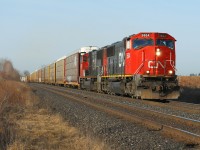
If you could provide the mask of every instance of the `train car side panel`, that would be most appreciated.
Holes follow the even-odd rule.
[[[45,66],[44,71],[45,69],[45,74],[44,81],[45,83],[49,83],[49,65],[47,66]]]
[[[67,57],[66,60],[65,75],[66,76],[65,79],[67,85],[71,85],[78,86],[79,82],[80,69],[79,68],[79,53],[74,53],[76,54],[73,54]]]
[[[38,72],[38,82],[41,83],[42,77],[42,69],[39,69]]]
[[[49,83],[51,84],[55,84],[56,82],[56,63],[52,63],[51,65],[50,63],[50,69],[49,67],[50,71],[50,73],[49,76],[50,74],[49,79]]]
[[[65,69],[64,71],[65,67],[64,68],[65,64],[65,61],[66,57],[65,57],[63,58],[62,58],[56,62],[56,84],[64,84],[65,76],[64,77],[65,73]]]
[[[44,83],[45,77],[45,68],[44,66],[41,70],[41,82]]]

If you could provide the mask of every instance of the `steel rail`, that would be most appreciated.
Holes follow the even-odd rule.
[[[154,121],[131,114],[117,110],[114,110],[98,104],[90,102],[91,101],[83,101],[83,100],[82,96],[81,98],[75,97],[75,96],[60,92],[46,88],[38,87],[44,89],[53,93],[60,95],[64,97],[83,104],[96,109],[107,113],[128,121],[141,124],[145,126],[151,130],[157,131],[161,131],[163,134],[173,138],[179,141],[183,141],[195,144],[200,144],[200,135],[184,130],[180,129],[170,126],[158,123]]]
[[[131,105],[131,106],[127,104],[123,104],[118,102],[114,102],[110,100],[106,100],[92,97],[93,101],[94,99],[96,100],[100,103],[103,103],[107,105],[111,105],[116,107],[121,108],[128,110],[130,111],[128,112],[135,112],[135,111],[143,113],[143,114],[156,116],[163,119],[167,119],[172,121],[175,122],[180,125],[180,124],[184,124],[199,130],[200,132],[200,120],[197,120],[180,116],[169,114],[153,110],[147,108],[143,108],[136,106]],[[70,92],[64,89],[59,89],[56,87],[49,87],[47,88],[52,89],[69,93],[71,95],[72,95],[72,92]],[[74,95],[79,96],[83,94],[81,94],[73,93]],[[88,95],[87,98],[91,97],[92,96]]]
[[[177,104],[178,105],[174,105],[169,102],[170,103],[160,103],[152,101],[145,100],[131,99],[133,98],[122,97],[122,98],[124,101],[132,103],[132,102],[136,102],[144,104],[158,107],[167,108],[175,110],[177,110],[192,114],[200,114],[200,109],[196,108],[194,109],[190,107],[185,106],[181,106],[181,107]],[[114,95],[108,95],[111,97],[116,98],[116,96]],[[72,90],[76,90],[78,89],[74,89]],[[102,93],[97,93],[100,94]]]
[[[132,110],[133,108],[137,110],[142,110],[143,112],[146,111],[144,112],[148,113],[152,112],[151,113],[158,116],[159,115],[160,117],[164,117],[170,119],[174,118],[175,119],[181,122],[182,123],[189,125],[192,125],[198,128],[200,128],[200,120],[197,120],[189,118],[176,115],[169,114],[153,110],[147,108],[143,108],[136,106],[131,105],[130,107],[130,105],[118,102],[113,102],[110,100],[105,100],[97,98],[94,99],[99,100],[100,100],[100,101],[105,103],[107,104],[114,105],[118,107],[121,107],[127,109]],[[57,87],[56,90],[67,92],[70,93],[64,89],[59,89]],[[78,96],[81,94],[73,93],[74,94]],[[55,89],[54,87],[49,87],[47,88]],[[89,95],[88,95],[89,97],[91,96]]]

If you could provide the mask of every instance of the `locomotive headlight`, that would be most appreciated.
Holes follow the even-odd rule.
[[[147,69],[146,74],[149,74],[151,72],[148,70]]]
[[[171,70],[169,70],[169,74],[172,74],[174,72]]]
[[[161,52],[159,48],[157,48],[156,51],[156,56],[160,56],[161,54]]]

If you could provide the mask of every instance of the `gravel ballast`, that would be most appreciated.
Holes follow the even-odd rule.
[[[91,136],[95,138],[99,139],[103,141],[113,149],[125,150],[134,149],[181,149],[188,148],[186,143],[178,142],[172,139],[163,137],[159,131],[152,131],[144,127],[139,124],[129,122],[112,116],[103,112],[98,111],[84,105],[72,101],[63,97],[41,89],[36,89],[34,86],[33,88],[35,92],[40,98],[40,102],[37,107],[45,108],[49,108],[54,113],[58,113],[65,119],[73,126],[77,127],[83,133],[88,136]]]

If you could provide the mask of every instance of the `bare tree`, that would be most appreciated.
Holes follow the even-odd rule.
[[[0,59],[0,71],[3,71],[3,67],[5,59],[4,61],[4,59]]]
[[[26,76],[30,75],[30,72],[26,70],[23,72],[24,76]]]
[[[5,79],[16,80],[20,80],[20,75],[18,71],[14,68],[12,62],[10,60],[2,59],[0,61],[0,77]]]

